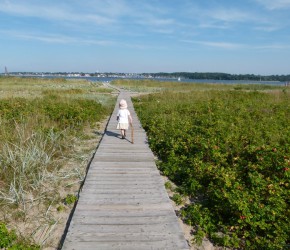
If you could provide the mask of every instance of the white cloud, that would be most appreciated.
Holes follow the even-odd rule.
[[[230,6],[220,5],[203,6],[192,4],[188,7],[187,15],[191,17],[191,22],[195,24],[195,28],[201,30],[205,30],[209,29],[214,30],[219,30],[223,33],[223,30],[233,30],[240,29],[242,24],[244,29],[248,26],[249,30],[256,26],[263,26],[268,24],[269,20],[263,16],[263,13],[257,12],[254,8],[248,9],[246,5],[242,7],[238,8],[233,2]]]
[[[266,45],[254,46],[253,49],[267,50],[271,49],[278,50],[282,50],[289,49],[290,47],[290,45],[286,44],[268,44],[270,45]]]
[[[210,16],[214,19],[221,21],[230,22],[246,22],[252,19],[252,15],[243,11],[235,9],[215,9],[217,10],[213,10],[208,13],[208,16]]]
[[[276,25],[277,26],[273,25],[268,25],[266,26],[257,26],[253,29],[260,31],[271,32],[276,31],[281,29],[281,27]]]
[[[204,41],[184,40],[181,41],[183,42],[195,44],[198,44],[209,47],[213,47],[230,50],[244,49],[251,50],[270,50],[268,49],[277,50],[281,50],[290,49],[290,45],[286,44],[280,44],[276,43],[270,44],[262,44],[258,46],[247,44],[232,43],[226,42],[220,42]]]
[[[239,49],[245,47],[245,45],[236,43],[223,42],[219,42],[203,41],[198,41],[186,40],[182,40],[182,42],[197,44],[198,44],[209,47],[215,47],[225,49]]]
[[[139,16],[136,20],[136,23],[141,25],[145,27],[147,27],[153,29],[164,29],[164,27],[172,27],[175,21],[173,19],[167,18],[159,18],[149,15],[141,15],[143,16]]]
[[[0,34],[4,34],[18,39],[34,41],[39,41],[47,43],[62,44],[82,44],[91,45],[93,44],[103,46],[107,46],[112,45],[115,43],[113,41],[105,40],[99,40],[82,38],[78,38],[70,36],[66,36],[58,34],[48,34],[50,35],[44,34],[34,34],[25,32],[13,31],[8,31],[2,30],[1,32],[0,30]]]
[[[283,9],[290,8],[290,0],[254,0],[266,8],[270,10]]]
[[[238,49],[244,47],[242,46],[244,45],[240,44],[225,42],[199,42],[200,44],[212,47],[216,47],[226,49]]]
[[[96,14],[89,14],[89,12],[84,13],[80,10],[73,10],[68,6],[61,4],[57,6],[52,6],[48,4],[47,5],[35,4],[27,2],[23,3],[23,2],[19,3],[3,2],[0,5],[0,12],[6,13],[17,16],[29,17],[33,17],[41,19],[44,19],[52,21],[60,21],[83,22],[87,22],[97,24],[109,24],[114,23],[114,19],[103,16]]]
[[[208,22],[206,19],[206,21],[199,24],[198,27],[202,28],[211,29],[223,29],[225,30],[230,28],[230,25],[228,24],[219,24]]]
[[[150,2],[130,3],[130,1],[124,0],[114,1],[116,0],[88,0],[80,4],[79,1],[75,0],[61,2],[50,1],[46,3],[36,2],[36,0],[14,1],[0,2],[0,14],[1,12],[22,18],[27,17],[35,18],[48,22],[57,23],[61,26],[69,27],[80,31],[83,28],[92,32],[96,31],[93,27],[97,27],[98,30],[102,29],[107,32],[111,31],[111,34],[119,34],[121,31],[125,33],[130,29],[132,33],[143,32],[144,28],[155,33],[164,34],[171,34],[176,21],[171,16],[167,16],[166,8],[160,9],[155,6]]]
[[[130,16],[132,12],[132,6],[129,5],[126,0],[117,0],[119,1],[111,0],[87,0],[80,3],[80,1],[78,0],[74,0],[74,4],[73,5],[77,6],[85,12],[90,12],[96,14],[101,17],[106,17],[115,20],[123,16]],[[78,13],[78,10],[74,11]]]
[[[162,34],[169,35],[174,33],[174,30],[172,29],[153,29],[152,31],[156,33]]]

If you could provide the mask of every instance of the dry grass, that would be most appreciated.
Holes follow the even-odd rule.
[[[37,78],[29,78],[7,77],[0,77],[0,99],[2,98],[23,97],[27,98],[40,97],[50,92],[55,93],[71,96],[71,97],[84,94],[94,96],[99,94],[101,96],[105,94],[111,94],[112,90],[104,87],[101,83],[94,82],[90,82],[85,80],[68,80],[60,78],[47,79]]]
[[[59,121],[55,121],[41,113],[33,103],[39,103],[43,96],[43,102],[48,95],[57,100],[64,98],[64,102],[68,105],[76,99],[83,99],[92,100],[102,104],[108,115],[115,102],[115,97],[110,94],[111,90],[99,84],[85,81],[57,79],[48,80],[43,79],[7,77],[9,78],[0,77],[0,138],[1,142],[0,149],[0,221],[4,222],[10,229],[15,229],[18,235],[37,244],[42,248],[57,249],[59,241],[64,231],[65,225],[73,205],[66,202],[66,196],[77,197],[80,186],[84,178],[87,166],[104,129],[104,120],[85,123],[75,131],[72,127],[66,127]],[[11,104],[25,103],[29,103],[28,107],[16,107]],[[101,119],[108,119],[103,115],[97,116]],[[18,102],[15,98],[23,98]]]
[[[259,84],[228,84],[206,83],[189,83],[179,82],[169,81],[171,82],[151,80],[145,79],[147,80],[114,80],[111,84],[124,89],[131,91],[142,93],[152,93],[164,91],[171,91],[169,92],[175,91],[180,92],[197,91],[220,90],[227,90],[240,91],[238,90],[247,91],[276,91],[280,92],[282,91],[290,93],[290,88],[286,88],[281,86],[275,86]]]

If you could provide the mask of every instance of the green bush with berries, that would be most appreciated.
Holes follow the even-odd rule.
[[[207,90],[178,93],[170,91],[134,98],[134,105],[148,136],[150,146],[160,160],[158,165],[165,175],[178,186],[181,193],[190,197],[192,203],[182,209],[181,214],[184,220],[194,227],[196,234],[195,241],[200,242],[203,237],[207,236],[217,245],[234,248],[251,249],[282,249],[290,245],[290,194],[289,190],[290,166],[290,98],[288,91],[272,91],[266,92],[235,90],[231,91]]]

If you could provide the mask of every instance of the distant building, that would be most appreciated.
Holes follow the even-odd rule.
[[[5,71],[4,75],[7,76],[9,75],[7,67],[5,65]]]

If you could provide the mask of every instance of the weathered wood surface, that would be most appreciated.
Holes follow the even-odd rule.
[[[166,191],[161,177],[154,162],[154,156],[148,146],[145,133],[134,110],[129,93],[121,92],[112,115],[107,126],[105,134],[92,161],[65,239],[62,249],[99,249],[103,250],[110,249],[138,250],[149,249],[189,249]],[[122,140],[116,127],[117,123],[116,116],[120,99],[126,99],[128,103],[128,108],[132,114],[134,127],[134,145],[130,141],[130,130],[127,135],[128,139]]]

